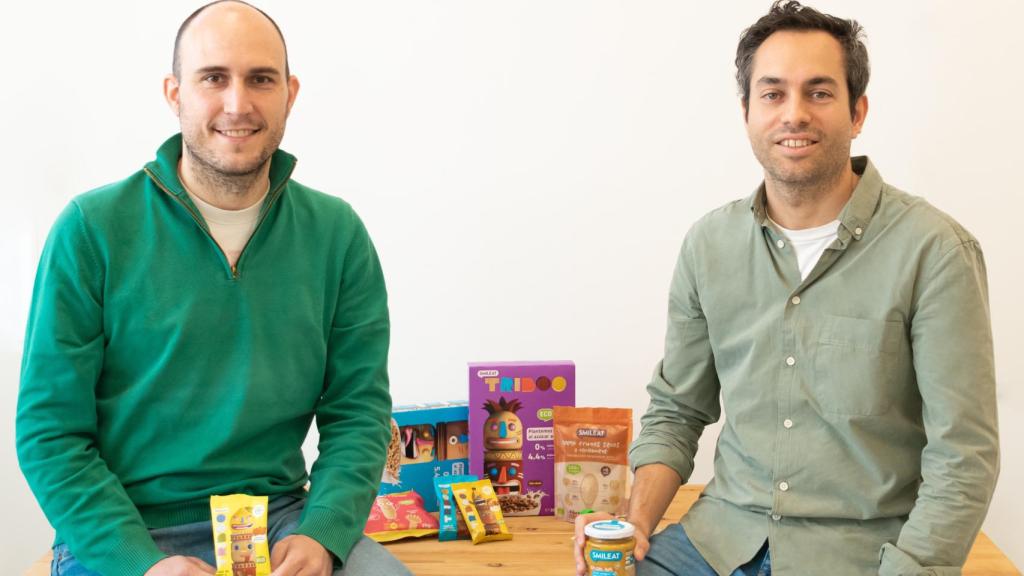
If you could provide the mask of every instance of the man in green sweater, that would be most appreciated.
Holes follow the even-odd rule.
[[[182,576],[215,573],[209,497],[216,494],[244,493],[269,496],[268,532],[274,576],[408,574],[399,561],[361,534],[382,470],[389,433],[390,400],[386,367],[389,338],[387,298],[380,264],[366,230],[350,205],[291,180],[295,159],[278,148],[300,84],[289,72],[284,38],[270,17],[245,3],[229,0],[204,6],[183,23],[176,40],[173,73],[164,80],[165,97],[180,121],[182,131],[160,147],[155,160],[124,180],[76,197],[56,220],[41,257],[27,329],[17,416],[17,449],[22,470],[57,535],[52,573],[115,576]],[[319,455],[308,476],[301,446],[315,416],[319,435]]]

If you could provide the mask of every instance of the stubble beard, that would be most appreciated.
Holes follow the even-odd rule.
[[[253,184],[258,180],[273,154],[278,148],[283,137],[284,125],[274,130],[264,124],[262,130],[268,130],[266,143],[259,153],[255,161],[238,166],[232,166],[216,151],[205,145],[205,139],[203,135],[203,128],[195,129],[187,129],[185,119],[187,115],[183,107],[181,113],[182,120],[181,124],[183,147],[183,153],[188,155],[194,177],[207,186],[225,193],[243,196],[249,192]]]
[[[777,136],[754,148],[755,156],[764,169],[766,179],[772,183],[774,191],[789,205],[798,206],[816,201],[833,190],[836,185],[841,182],[849,163],[850,145],[849,141],[821,138],[819,134],[818,146],[823,147],[818,158],[805,158],[795,168],[788,160],[775,158],[772,154]]]

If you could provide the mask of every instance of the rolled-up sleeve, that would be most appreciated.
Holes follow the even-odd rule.
[[[720,415],[719,386],[706,319],[701,309],[693,244],[695,232],[691,231],[682,246],[673,277],[670,293],[668,319],[664,356],[655,369],[647,390],[650,396],[650,405],[641,420],[642,428],[630,451],[630,461],[633,469],[649,464],[659,463],[672,467],[685,483],[692,473],[700,436],[707,425],[717,421]]]

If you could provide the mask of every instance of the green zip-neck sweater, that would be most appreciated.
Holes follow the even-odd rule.
[[[24,349],[16,426],[17,451],[22,470],[58,537],[85,566],[106,576],[139,576],[163,557],[146,530],[209,519],[209,495],[236,493],[269,495],[300,494],[310,481],[308,500],[297,532],[314,538],[342,560],[360,536],[381,475],[389,433],[390,400],[386,368],[389,337],[387,298],[378,258],[362,222],[347,203],[290,180],[296,159],[280,150],[271,157],[270,188],[255,231],[233,270],[177,178],[181,135],[170,138],[146,167],[123,181],[77,196],[59,216],[44,247],[35,284]],[[319,455],[309,474],[300,448],[315,416],[319,434]]]

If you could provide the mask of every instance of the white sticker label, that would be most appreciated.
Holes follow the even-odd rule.
[[[527,441],[553,441],[553,427],[534,427],[532,428],[527,428],[526,431]]]

